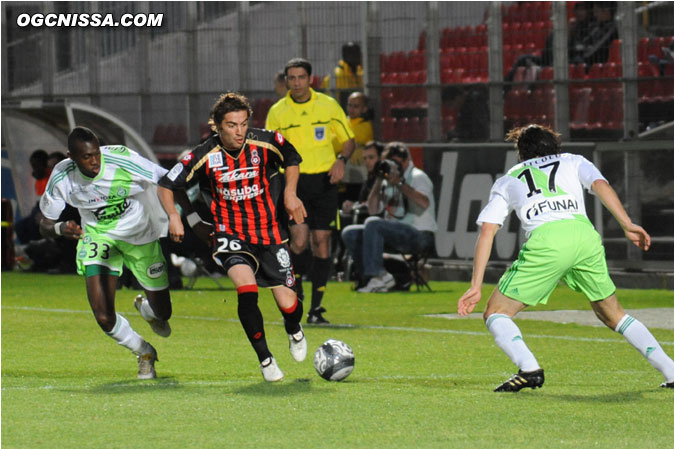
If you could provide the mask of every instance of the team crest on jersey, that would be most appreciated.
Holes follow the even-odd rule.
[[[315,127],[314,130],[315,140],[316,140],[320,141],[325,139],[326,134],[325,131],[325,127],[321,126],[317,127]]]
[[[291,267],[290,256],[288,252],[285,248],[280,248],[277,253],[276,256],[278,261],[283,268],[287,268]]]
[[[253,149],[251,153],[251,162],[256,165],[260,164],[260,158],[258,153],[257,150]]]
[[[127,191],[125,188],[121,187],[119,187],[117,191],[117,195],[120,197],[126,197],[127,195]]]
[[[222,153],[211,153],[213,154],[209,154],[208,163],[209,170],[210,169],[218,167],[222,167],[224,164]]]
[[[219,232],[226,232],[227,230],[226,226],[222,224],[219,224],[218,227],[217,226]]]
[[[275,131],[275,139],[279,145],[283,145],[285,141],[285,140],[282,134],[277,131],[276,133]]]
[[[184,156],[181,161],[184,164],[182,165],[187,165],[193,158],[193,154],[191,151],[190,153]]]

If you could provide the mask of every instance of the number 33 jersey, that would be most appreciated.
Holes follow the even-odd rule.
[[[515,211],[527,236],[540,225],[557,220],[576,219],[588,221],[584,200],[584,188],[592,193],[591,186],[594,181],[605,179],[597,168],[589,161],[582,156],[566,153],[556,155],[551,155],[525,161],[513,167],[503,176],[496,181],[491,190],[488,203],[477,218],[477,224],[490,223],[502,225],[511,211]]]
[[[71,159],[63,160],[55,166],[40,202],[40,208],[45,217],[52,220],[58,220],[59,216],[67,204],[77,208],[81,217],[83,233],[95,233],[133,244],[145,244],[153,241],[166,234],[168,219],[159,202],[156,191],[157,182],[167,171],[124,146],[101,146],[100,150],[101,154],[101,167],[98,175],[94,178],[85,177]]]

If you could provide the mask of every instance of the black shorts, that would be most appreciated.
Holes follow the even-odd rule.
[[[217,233],[214,237],[214,250],[212,256],[215,262],[227,272],[232,267],[239,264],[247,265],[252,268],[256,278],[257,285],[261,287],[270,287],[285,286],[295,290],[295,278],[290,258],[290,254],[287,244],[269,245],[257,245],[246,242],[225,233]]]
[[[339,229],[338,202],[338,185],[330,183],[328,172],[316,174],[300,174],[298,182],[297,193],[298,197],[302,201],[307,212],[307,217],[304,222],[309,226],[310,230],[324,230]],[[296,223],[292,220],[290,220],[290,226]]]

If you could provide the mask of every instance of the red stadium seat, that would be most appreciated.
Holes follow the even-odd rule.
[[[167,144],[167,126],[164,124],[159,124],[155,129],[153,136],[152,142],[155,144],[163,145]]]
[[[591,88],[587,87],[576,87],[572,85],[570,87],[569,100],[570,128],[576,130],[583,129],[587,127],[589,111],[591,103]]]
[[[613,62],[611,63],[621,64],[621,39],[615,39],[610,46],[610,50],[609,54],[608,63]]]
[[[394,140],[394,131],[396,127],[396,119],[391,117],[383,117],[381,120],[381,128],[382,140],[386,141],[390,141]]]

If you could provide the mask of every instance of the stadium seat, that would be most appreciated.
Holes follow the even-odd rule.
[[[578,130],[586,128],[588,122],[588,118],[591,96],[591,88],[587,87],[577,87],[571,84],[570,88],[569,99],[570,128],[574,130]]]
[[[619,130],[623,129],[623,87],[612,87],[607,89],[606,93],[607,109],[607,114],[604,119],[603,124],[603,128],[613,130]]]
[[[609,52],[608,63],[621,64],[621,39],[616,39],[611,43]]]
[[[638,48],[637,50],[638,62],[649,62],[648,54],[649,54],[649,37],[645,37],[638,40]]]
[[[553,80],[554,78],[554,71],[553,67],[547,66],[544,67],[543,66],[539,76],[540,81],[541,80]]]
[[[167,143],[167,126],[164,124],[157,125],[153,134],[153,138],[152,140],[153,144],[164,145]]]
[[[383,117],[381,120],[381,132],[383,141],[390,141],[394,140],[394,131],[396,127],[396,119],[392,117]]]

